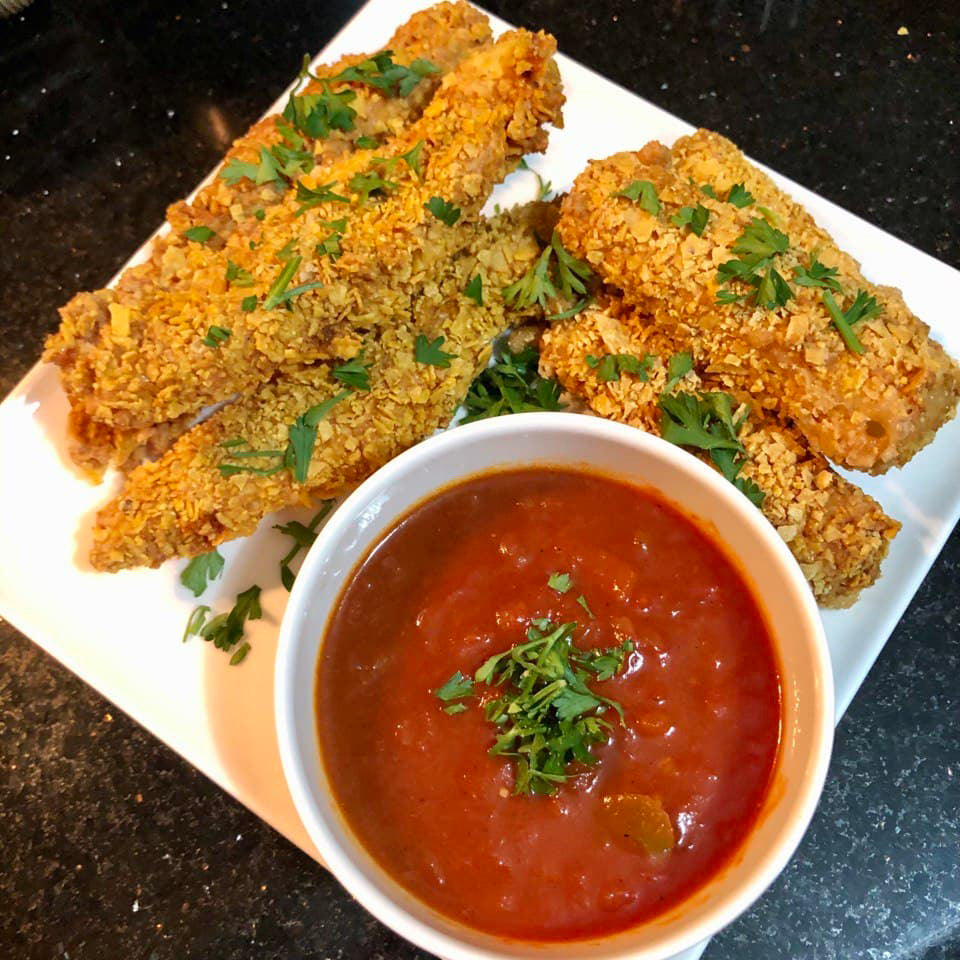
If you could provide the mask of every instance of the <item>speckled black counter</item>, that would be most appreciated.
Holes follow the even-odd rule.
[[[366,915],[327,874],[5,624],[0,625],[0,957],[34,960],[361,958],[421,956]],[[186,193],[289,80],[303,51],[319,49],[356,8],[351,2],[51,2],[38,0],[20,16],[0,23],[0,392],[6,392],[34,362],[59,305],[77,290],[100,286],[160,222],[166,204]],[[960,265],[960,42],[955,5],[948,3],[831,3],[803,0],[705,3],[533,0],[489,5],[515,22],[551,29],[565,52],[692,122],[727,132],[754,156],[950,264]],[[787,871],[759,903],[710,945],[708,959],[785,958],[792,960],[945,960],[960,957],[960,721],[959,536],[953,535],[840,727],[830,777],[812,828]],[[0,470],[16,469],[16,450],[4,450]]]

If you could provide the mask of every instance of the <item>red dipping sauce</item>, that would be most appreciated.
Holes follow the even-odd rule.
[[[410,512],[372,549],[350,579],[332,616],[317,671],[317,716],[325,766],[337,801],[360,842],[398,883],[442,914],[487,933],[533,941],[571,940],[612,934],[651,919],[689,897],[728,862],[756,821],[776,764],[781,724],[780,676],[769,630],[746,581],[709,536],[655,493],[592,474],[545,468],[482,475],[443,491]],[[457,670],[470,677],[489,657],[523,641],[531,620],[546,617],[557,623],[579,621],[573,641],[581,650],[634,642],[625,671],[591,688],[623,705],[625,726],[610,712],[610,740],[591,748],[599,763],[578,766],[554,796],[513,796],[514,768],[511,759],[487,755],[496,733],[477,704],[450,716],[433,693]],[[604,798],[655,796],[669,817],[676,843],[668,852],[652,854],[611,824]],[[569,572],[574,586],[562,596],[547,585],[552,572]],[[583,594],[595,620],[576,601]]]

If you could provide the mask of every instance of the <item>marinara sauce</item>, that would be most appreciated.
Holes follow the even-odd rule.
[[[742,575],[703,531],[656,494],[584,472],[536,468],[482,475],[446,490],[415,508],[374,547],[352,576],[330,621],[317,674],[317,714],[324,761],[337,800],[357,837],[388,873],[420,899],[449,917],[489,933],[533,941],[569,940],[610,934],[650,919],[688,897],[726,863],[752,827],[770,782],[778,750],[781,711],[778,667],[768,628]],[[625,671],[591,688],[623,704],[626,726],[615,721],[608,742],[592,747],[598,764],[578,767],[554,796],[513,796],[513,761],[487,755],[495,734],[476,702],[457,715],[448,715],[434,693],[455,671],[471,676],[488,657],[523,641],[532,618],[579,622],[573,641],[580,649],[634,642]],[[656,797],[671,820],[676,844],[666,853],[652,854],[616,829],[604,812],[606,799],[635,794]],[[552,572],[569,572],[574,586],[563,595],[547,586]],[[583,595],[595,619],[576,600]]]

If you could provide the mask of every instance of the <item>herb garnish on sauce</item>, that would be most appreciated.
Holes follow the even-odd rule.
[[[572,622],[557,625],[546,619],[535,619],[528,628],[527,641],[489,658],[470,679],[457,672],[435,693],[450,714],[463,712],[463,700],[477,694],[476,686],[484,685],[498,694],[484,703],[484,716],[496,729],[496,740],[488,754],[512,758],[515,766],[514,795],[552,794],[573,775],[567,770],[574,762],[593,766],[598,760],[589,748],[607,740],[612,726],[603,716],[609,710],[615,711],[623,722],[622,705],[593,691],[587,681],[604,681],[622,670],[633,647],[632,641],[603,650],[580,650],[571,640],[578,623]]]

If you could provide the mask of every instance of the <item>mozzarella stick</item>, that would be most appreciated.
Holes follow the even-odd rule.
[[[663,146],[652,142],[639,152],[625,152],[589,164],[565,201],[559,228],[564,244],[660,326],[690,338],[699,364],[725,385],[751,393],[758,404],[795,423],[812,448],[845,467],[878,474],[909,461],[954,414],[960,389],[960,371],[941,346],[929,337],[929,328],[908,310],[898,290],[872,285],[814,222],[756,170],[747,177],[748,166],[731,145],[715,150],[720,138],[709,138],[710,151],[697,147],[707,139],[705,134],[681,143],[679,161]],[[753,197],[734,194],[741,205],[727,200],[731,186],[743,182]],[[712,173],[718,183],[704,182],[709,194],[695,181]]]
[[[862,590],[876,581],[890,542],[901,525],[886,516],[877,502],[834,472],[822,456],[812,451],[800,433],[759,409],[751,409],[738,435],[747,456],[740,476],[756,484],[763,495],[761,509],[796,557],[819,603],[826,607],[846,607],[854,602]],[[542,334],[540,375],[556,377],[564,388],[587,404],[593,412],[660,436],[662,417],[659,401],[664,392],[698,393],[725,389],[723,384],[710,374],[692,370],[668,387],[670,357],[689,350],[690,343],[666,328],[652,326],[648,319],[615,298],[607,298],[577,317],[557,323]],[[604,380],[598,360],[610,354],[649,359],[644,375],[621,372],[617,380]],[[692,450],[703,461],[717,468],[706,452]],[[734,405],[744,397],[734,395]]]

